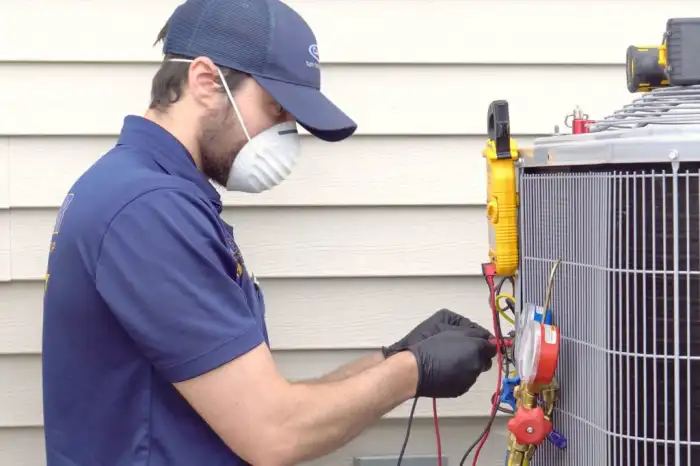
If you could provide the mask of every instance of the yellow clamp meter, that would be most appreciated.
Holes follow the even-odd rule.
[[[487,146],[481,153],[486,158],[487,181],[487,216],[489,220],[489,257],[491,262],[495,267],[497,276],[514,276],[518,266],[518,246],[517,213],[519,202],[516,187],[515,164],[519,157],[516,143],[510,136],[509,106],[507,101],[499,100],[491,103],[488,110],[488,137]]]

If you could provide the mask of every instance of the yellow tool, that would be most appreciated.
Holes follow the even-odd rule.
[[[666,72],[667,63],[666,56],[667,51],[665,42],[660,46],[629,46],[627,50],[626,59],[626,71],[627,87],[630,93],[643,92],[648,92],[654,89],[664,87],[668,87],[669,81]]]
[[[519,157],[517,146],[510,136],[510,127],[508,102],[504,100],[499,100],[491,103],[488,112],[488,139],[486,148],[481,152],[487,163],[487,216],[489,220],[489,259],[496,269],[496,276],[514,276],[518,266],[518,251],[517,210],[519,202],[516,187],[515,164]]]
[[[626,80],[629,93],[648,92],[654,89],[672,86],[684,86],[700,84],[700,18],[671,18],[667,22],[661,45],[657,46],[629,46],[626,55]]]

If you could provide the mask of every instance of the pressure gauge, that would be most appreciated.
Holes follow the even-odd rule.
[[[523,307],[518,314],[515,324],[516,338],[520,335],[528,322],[534,320],[536,312],[536,306],[531,303],[526,303]]]
[[[521,343],[523,341],[522,336],[524,330],[529,322],[531,322],[536,318],[537,306],[531,303],[525,303],[524,305],[516,315],[515,323],[514,356],[518,354]],[[515,363],[516,369],[520,370],[518,361],[516,357]]]
[[[556,327],[540,323],[534,320],[528,320],[524,325],[516,342],[515,355],[516,365],[521,381],[526,383],[549,384],[554,376],[558,360],[559,342],[559,333]]]

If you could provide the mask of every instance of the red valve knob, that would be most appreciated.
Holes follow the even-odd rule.
[[[544,418],[544,413],[541,407],[538,406],[534,408],[519,407],[514,417],[508,423],[508,429],[514,436],[516,441],[522,445],[538,445],[543,442],[552,429],[552,423]]]

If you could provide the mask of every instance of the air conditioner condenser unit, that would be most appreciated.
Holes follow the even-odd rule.
[[[489,151],[493,156],[488,164],[489,187],[487,212],[490,220],[491,263],[505,275],[515,277],[513,358],[519,378],[504,375],[504,387],[516,380],[514,420],[522,409],[534,420],[533,408],[542,407],[548,425],[521,419],[512,425],[507,466],[700,466],[700,52],[700,19],[669,19],[661,47],[630,47],[627,56],[628,90],[642,94],[608,117],[593,122],[578,109],[573,113],[573,134],[556,134],[536,139],[531,149],[515,149],[503,141],[511,141],[506,101],[495,101],[489,115]],[[548,325],[556,329],[556,373],[545,384],[534,380],[539,354],[545,344]],[[514,189],[496,189],[499,180],[512,181],[496,173],[495,164],[509,162]],[[545,425],[547,431],[533,444],[527,444],[527,434]],[[555,401],[545,399],[545,390],[556,390]],[[501,149],[496,148],[500,126]]]

